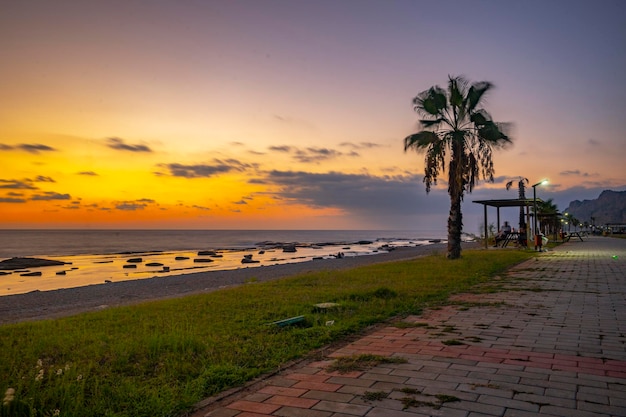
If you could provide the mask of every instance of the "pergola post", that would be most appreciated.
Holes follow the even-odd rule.
[[[485,245],[485,249],[489,248],[488,247],[488,234],[487,215],[487,204],[483,205],[484,209],[484,232],[485,240],[484,238]]]

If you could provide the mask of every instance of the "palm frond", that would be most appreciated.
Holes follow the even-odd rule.
[[[422,126],[426,128],[429,128],[446,122],[446,119],[442,117],[435,119],[423,119],[419,121]]]
[[[466,107],[469,112],[474,112],[478,105],[481,101],[483,97],[489,90],[493,88],[493,84],[485,81],[477,82],[472,84],[468,91],[466,99]]]
[[[417,152],[426,148],[439,141],[439,137],[436,133],[429,131],[423,131],[407,136],[404,140],[404,148],[405,152],[409,149],[415,149]]]
[[[434,116],[439,116],[447,106],[447,100],[445,91],[438,86],[435,86],[419,94],[413,100],[414,109],[416,112]]]

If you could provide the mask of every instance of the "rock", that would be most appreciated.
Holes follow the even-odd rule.
[[[366,240],[362,240],[357,243],[360,245],[368,245],[374,243],[371,241]]]
[[[56,266],[65,265],[68,263],[59,261],[37,258],[25,258],[16,257],[7,259],[0,262],[0,270],[17,270],[27,268],[41,267],[48,266]]]
[[[205,251],[200,251],[197,253],[199,257],[200,256],[215,256],[216,254],[216,252],[211,250],[207,250]]]
[[[193,260],[195,261],[193,262],[198,263],[206,263],[215,262],[211,259],[207,258],[197,258]]]
[[[243,264],[247,264],[257,263],[261,262],[257,260],[253,260],[251,257],[253,255],[250,255],[250,257],[245,257],[241,260],[242,265]]]
[[[59,271],[55,273],[57,274],[55,275],[66,275],[66,271]]]
[[[123,265],[123,268],[128,269],[137,268],[137,265],[135,264],[126,264],[128,265]]]
[[[176,255],[175,260],[187,260],[191,258],[184,256],[183,256],[177,256]]]
[[[296,246],[294,245],[284,245],[283,248],[283,252],[292,253],[297,252]]]
[[[28,277],[37,276],[41,276],[42,274],[42,272],[38,271],[34,272],[29,272],[21,274],[19,275],[22,276]]]
[[[132,263],[139,263],[143,262],[142,258],[130,258],[125,262]]]
[[[147,263],[144,265],[151,267],[159,267],[164,265],[162,263],[154,262],[150,262],[152,263]]]

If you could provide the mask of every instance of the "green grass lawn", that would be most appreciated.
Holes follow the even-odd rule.
[[[0,394],[10,388],[15,390],[13,401],[0,407],[0,416],[19,415],[53,416],[174,416],[182,414],[201,399],[242,384],[291,360],[303,357],[314,350],[393,317],[419,313],[425,307],[444,303],[450,294],[466,290],[472,285],[484,282],[514,264],[533,256],[533,252],[468,250],[460,260],[448,261],[443,254],[413,260],[373,265],[350,270],[314,273],[263,283],[252,282],[239,287],[183,298],[104,310],[61,319],[0,326]],[[304,321],[292,326],[278,327],[267,323],[300,315],[306,316]],[[327,311],[316,311],[314,303],[337,302],[340,307]]]

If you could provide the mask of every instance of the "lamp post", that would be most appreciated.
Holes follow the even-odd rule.
[[[537,215],[536,194],[536,187],[540,185],[548,183],[548,181],[547,180],[543,180],[533,185],[532,184],[533,192],[533,209],[534,213],[533,220],[533,234],[535,245],[535,251],[537,248],[538,243],[537,238]]]

